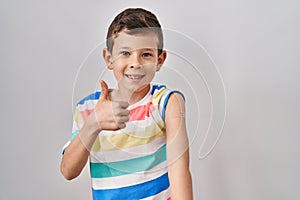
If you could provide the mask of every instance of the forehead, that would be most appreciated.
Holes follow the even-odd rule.
[[[124,48],[127,48],[133,50],[141,49],[146,48],[152,48],[157,49],[158,43],[158,38],[156,33],[152,32],[142,32],[134,34],[129,34],[123,31],[122,31],[117,35],[119,36],[115,38],[114,41],[113,49],[116,50]]]

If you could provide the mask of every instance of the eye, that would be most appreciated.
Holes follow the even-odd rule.
[[[127,51],[121,51],[120,54],[124,56],[129,56],[131,54]]]
[[[145,57],[150,57],[154,55],[150,53],[149,53],[143,53],[142,56]]]

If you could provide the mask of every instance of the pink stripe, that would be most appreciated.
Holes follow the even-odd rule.
[[[80,113],[82,117],[83,121],[85,121],[85,119],[89,116],[91,112],[93,112],[94,109],[87,109],[85,110],[80,112]]]
[[[152,101],[151,101],[146,104],[147,105],[142,105],[135,108],[131,110],[130,111],[130,121],[139,120],[143,120],[146,118],[144,117],[149,117],[151,112],[154,110],[154,105],[153,107]],[[83,121],[92,113],[94,109],[87,109],[85,110],[80,112],[80,113],[82,117]]]
[[[131,110],[130,111],[130,121],[137,120],[143,120],[146,118],[144,117],[149,117],[151,112],[154,110],[154,107],[151,100],[150,102],[145,105],[139,106]]]

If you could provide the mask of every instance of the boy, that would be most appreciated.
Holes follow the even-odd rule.
[[[185,109],[183,96],[178,92],[168,90],[165,86],[152,84],[155,73],[159,71],[165,61],[167,53],[163,49],[163,37],[161,27],[155,15],[150,12],[140,8],[129,8],[117,15],[109,27],[107,37],[107,48],[103,49],[103,57],[107,65],[108,69],[112,70],[118,83],[118,89],[110,90],[105,82],[101,80],[101,91],[88,96],[78,103],[74,115],[73,134],[71,140],[65,145],[61,165],[61,172],[66,179],[71,180],[80,174],[89,157],[90,161],[90,170],[92,181],[92,194],[94,200],[103,199],[126,199],[131,200],[135,199],[184,200],[192,200],[192,183],[189,168],[189,149],[184,117]]]

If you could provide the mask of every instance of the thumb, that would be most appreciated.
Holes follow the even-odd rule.
[[[109,100],[109,92],[108,87],[105,81],[104,80],[100,80],[101,88],[101,93],[99,101],[100,100]]]

